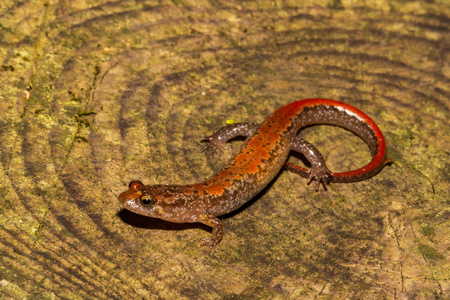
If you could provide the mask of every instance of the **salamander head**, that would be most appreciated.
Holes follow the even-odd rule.
[[[182,210],[184,200],[183,193],[181,193],[179,186],[157,185],[145,185],[140,181],[132,181],[129,185],[129,189],[119,195],[119,201],[123,208],[138,214],[151,217],[158,218],[175,222],[184,222],[186,209]]]

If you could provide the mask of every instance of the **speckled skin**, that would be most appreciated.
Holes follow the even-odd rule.
[[[351,182],[365,179],[374,175],[387,163],[384,138],[378,126],[364,113],[346,103],[325,99],[307,99],[291,103],[277,110],[261,124],[239,123],[226,126],[213,135],[202,139],[208,142],[204,149],[211,152],[222,150],[228,140],[236,136],[248,136],[240,150],[225,168],[209,179],[203,182],[189,185],[144,185],[139,181],[131,181],[128,191],[123,192],[118,198],[124,208],[139,214],[178,223],[193,222],[203,223],[213,228],[211,237],[202,240],[202,245],[213,246],[220,242],[223,232],[223,224],[217,217],[230,212],[240,207],[258,193],[273,179],[284,165],[287,169],[311,180],[315,179],[317,190],[320,182],[325,186],[330,182]],[[350,130],[361,137],[369,146],[372,156],[371,162],[363,168],[348,172],[333,173],[327,168],[321,153],[313,146],[296,135],[299,129],[312,124],[333,124]],[[309,170],[286,162],[291,150],[303,153],[313,166]]]

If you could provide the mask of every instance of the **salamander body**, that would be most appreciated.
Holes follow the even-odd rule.
[[[309,183],[314,179],[318,190],[320,182],[325,186],[331,182],[352,182],[366,179],[374,175],[389,161],[386,157],[385,140],[381,131],[371,118],[356,108],[345,103],[327,99],[307,99],[290,103],[272,113],[262,124],[238,123],[226,126],[214,134],[202,139],[207,142],[204,149],[213,152],[222,150],[228,140],[237,136],[246,136],[247,138],[240,150],[227,166],[212,177],[200,183],[185,185],[145,185],[139,181],[132,181],[128,189],[119,196],[120,203],[126,209],[139,214],[178,223],[195,222],[203,223],[213,228],[211,237],[202,240],[203,245],[213,246],[221,241],[223,233],[223,224],[217,217],[230,212],[240,207],[262,190],[278,173],[283,166],[288,170],[307,178]],[[373,158],[366,166],[349,172],[333,173],[328,169],[320,151],[296,134],[301,128],[312,124],[329,124],[346,128],[361,137],[368,145]],[[310,170],[287,162],[290,151],[301,152],[311,164]]]

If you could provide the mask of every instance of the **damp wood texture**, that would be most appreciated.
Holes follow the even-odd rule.
[[[347,298],[370,299],[442,299],[450,297],[449,186],[450,8],[446,1],[129,1],[2,1],[0,14],[0,299],[324,299]],[[333,183],[318,192],[301,177],[283,170],[258,196],[237,211],[220,218],[226,228],[222,242],[212,249],[199,246],[198,240],[210,236],[209,227],[198,224],[178,224],[141,216],[122,210],[117,199],[131,180],[140,180],[146,184],[188,184],[202,181],[220,170],[240,148],[242,140],[233,140],[222,154],[209,157],[202,150],[201,138],[212,134],[222,127],[233,122],[261,123],[273,111],[293,101],[307,98],[330,98],[350,104],[370,116],[383,131],[391,164],[371,179],[353,183]],[[299,133],[322,153],[331,171],[342,172],[363,167],[372,156],[365,142],[344,129],[323,125],[306,128]],[[300,155],[288,160],[301,166],[304,162]]]

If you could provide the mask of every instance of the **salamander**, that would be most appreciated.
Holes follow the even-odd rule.
[[[262,124],[246,123],[237,123],[225,126],[213,135],[201,139],[207,142],[203,149],[212,153],[222,150],[228,140],[238,136],[247,137],[239,151],[224,168],[208,179],[199,183],[184,185],[145,185],[140,181],[131,181],[128,190],[120,194],[119,200],[123,208],[138,214],[177,223],[202,223],[213,228],[210,237],[202,239],[202,245],[214,246],[221,241],[223,234],[223,225],[218,216],[226,214],[239,208],[266,187],[283,167],[290,171],[308,179],[308,184],[314,179],[316,191],[322,183],[324,187],[331,182],[352,182],[366,179],[376,174],[390,160],[386,158],[386,144],[382,132],[371,118],[353,106],[338,101],[326,99],[307,99],[293,102],[273,112]],[[346,172],[334,173],[329,170],[321,153],[312,145],[297,135],[300,128],[314,124],[329,124],[339,126],[351,131],[363,139],[369,147],[372,157],[371,161],[362,168]],[[312,166],[308,169],[287,162],[290,151],[295,151],[304,155]]]

